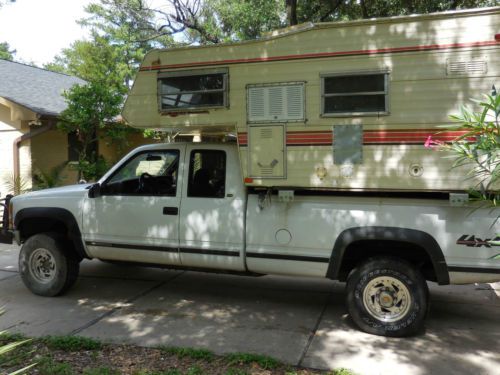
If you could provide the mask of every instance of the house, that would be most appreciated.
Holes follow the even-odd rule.
[[[86,82],[78,78],[11,61],[0,60],[0,118],[0,193],[2,197],[11,192],[14,181],[22,181],[25,189],[33,188],[33,175],[41,171],[47,173],[52,169],[66,162],[75,161],[75,143],[78,139],[73,135],[64,133],[56,129],[58,117],[67,106],[62,93],[76,84],[82,84]],[[67,166],[63,173],[63,184],[69,184],[77,182],[76,172]],[[108,160],[112,161],[116,159],[116,150],[103,144],[99,149],[99,153],[104,155]]]
[[[445,130],[442,126],[453,125],[448,115],[459,113],[461,106],[490,91],[493,84],[500,88],[500,7],[376,19],[301,25],[276,31],[255,41],[150,51],[146,56],[124,107],[123,116],[133,127],[160,128],[201,135],[232,134],[238,138],[241,167],[248,187],[305,188],[344,190],[426,192],[465,190],[473,183],[465,177],[466,169],[452,168],[453,159],[442,157],[446,154],[427,149],[423,146],[430,135],[440,142],[449,142],[465,132]]]

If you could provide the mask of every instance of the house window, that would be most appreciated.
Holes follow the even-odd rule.
[[[322,116],[345,116],[368,115],[375,115],[388,114],[388,72],[369,73],[331,74],[321,76],[322,94]]]
[[[198,109],[223,107],[227,107],[228,103],[228,69],[214,69],[212,70],[184,71],[176,72],[160,73],[158,77],[159,93],[159,105],[162,112],[175,110]]]
[[[68,162],[78,162],[80,155],[82,152],[83,146],[76,132],[71,132],[67,134],[68,154]],[[86,154],[89,157],[95,159],[98,155],[98,142],[94,141],[87,147]]]

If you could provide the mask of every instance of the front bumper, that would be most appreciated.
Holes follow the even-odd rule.
[[[7,244],[12,244],[13,242],[14,235],[13,234],[11,231],[1,231],[0,234],[0,243]]]

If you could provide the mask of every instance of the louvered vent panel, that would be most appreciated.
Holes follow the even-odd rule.
[[[264,128],[260,128],[260,140],[268,139],[272,139],[273,135],[273,131],[272,128],[266,128],[262,127]]]
[[[478,75],[487,73],[487,62],[483,60],[459,61],[453,61],[447,60],[447,75]]]
[[[290,86],[286,87],[287,107],[287,117],[290,119],[299,120],[304,118],[304,90],[302,85],[300,86]]]
[[[249,100],[252,104],[249,108],[249,116],[253,118],[263,118],[265,115],[265,102],[264,93],[261,88],[251,88],[248,90]]]
[[[267,91],[268,95],[269,111],[269,115],[274,119],[281,119],[284,117],[283,104],[283,100],[284,92],[283,87],[269,87]]]
[[[273,178],[283,178],[285,173],[284,125],[272,125],[268,126],[249,126],[249,175],[250,177]]]
[[[284,83],[284,84],[253,86],[248,88],[248,122],[252,123],[263,122],[276,122],[305,121],[304,108],[304,83]]]

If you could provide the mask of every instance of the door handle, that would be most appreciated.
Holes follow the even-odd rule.
[[[163,214],[166,215],[178,215],[178,207],[163,207]]]

